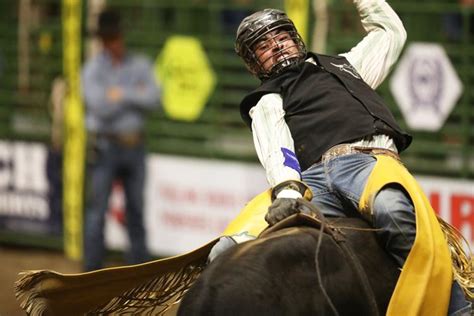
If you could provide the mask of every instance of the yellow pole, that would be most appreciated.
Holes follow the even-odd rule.
[[[62,10],[63,44],[63,70],[68,86],[67,94],[65,99],[64,120],[65,127],[64,131],[65,139],[64,143],[63,180],[63,232],[65,254],[70,258],[78,260],[82,258],[83,237],[82,233],[83,221],[83,193],[85,150],[84,111],[81,98],[80,70],[81,66],[81,0],[63,0]]]
[[[285,0],[284,3],[285,11],[289,17],[293,22],[298,32],[307,44],[308,38],[309,11],[309,0]]]

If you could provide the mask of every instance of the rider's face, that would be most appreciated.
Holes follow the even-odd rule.
[[[255,49],[255,53],[260,63],[265,71],[269,71],[274,65],[286,58],[298,55],[298,46],[293,40],[288,32],[283,30],[275,30],[266,35],[261,41],[256,44]]]

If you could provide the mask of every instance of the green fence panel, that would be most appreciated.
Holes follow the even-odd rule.
[[[242,97],[259,83],[247,71],[232,49],[237,25],[246,14],[267,7],[283,8],[283,1],[213,0],[204,1],[194,0],[116,0],[107,2],[122,11],[128,48],[142,53],[155,60],[168,37],[175,34],[194,36],[200,40],[217,77],[217,84],[200,117],[194,122],[180,122],[167,117],[162,109],[150,114],[147,124],[147,143],[150,150],[154,152],[214,158],[257,161],[250,132],[241,121],[238,106]],[[474,73],[472,67],[474,60],[474,8],[461,6],[457,1],[429,0],[413,2],[405,0],[389,0],[392,6],[400,16],[408,32],[408,43],[418,41],[439,43],[444,47],[464,87],[463,93],[441,129],[435,132],[421,132],[408,129],[389,87],[390,75],[377,91],[384,97],[400,124],[414,136],[414,144],[402,155],[405,163],[414,173],[474,179]],[[19,4],[23,1],[7,0],[0,3],[0,138],[34,140],[49,143],[51,130],[50,97],[52,80],[62,73],[61,9],[59,0],[31,0],[31,15],[27,35],[20,34]],[[328,9],[330,18],[327,48],[329,53],[345,52],[358,42],[364,34],[354,7],[350,1],[330,0]],[[84,19],[87,19],[87,1],[84,1]],[[84,28],[83,37],[89,37],[88,32]]]

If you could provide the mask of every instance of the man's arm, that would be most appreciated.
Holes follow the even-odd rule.
[[[154,108],[158,105],[159,95],[160,92],[152,72],[152,68],[150,63],[144,59],[138,59],[132,66],[130,77],[133,78],[131,82],[121,84],[109,85],[107,78],[108,74],[106,74],[97,61],[92,61],[85,66],[83,71],[82,78],[83,92],[87,107],[95,115],[103,119],[109,119],[119,114],[127,107],[133,107],[145,110]]]
[[[282,99],[279,94],[272,93],[263,96],[257,104],[249,112],[252,119],[252,131],[255,148],[260,161],[266,171],[267,179],[270,185],[273,187],[282,182],[291,179],[300,180],[300,168],[299,163],[294,152],[294,143],[288,126],[285,121]]]
[[[388,74],[390,69],[397,60],[401,52],[407,36],[405,29],[400,19],[390,6],[383,0],[353,0],[361,18],[362,25],[368,34],[349,52],[341,55],[346,57],[351,64],[355,67],[366,83],[375,89],[381,84]]]
[[[266,171],[267,179],[272,188],[272,200],[273,202],[264,218],[271,226],[283,219],[297,212],[304,211],[299,200],[303,197],[310,201],[312,197],[311,191],[305,184],[300,181],[301,177],[300,165],[294,152],[294,143],[289,128],[284,119],[284,114],[282,98],[279,94],[272,93],[266,95],[261,98],[257,105],[252,108],[249,113],[252,118],[252,129],[255,147],[259,158]]]
[[[101,70],[97,62],[91,61],[84,66],[81,77],[83,94],[88,111],[98,118],[104,119],[108,119],[120,113],[121,109],[117,105],[115,100],[116,96],[115,97],[116,92],[113,87],[109,87],[106,81],[105,74],[101,72]]]
[[[151,63],[146,58],[137,57],[134,66],[137,77],[137,80],[131,85],[124,86],[123,91],[124,95],[122,100],[127,104],[133,106],[137,106],[142,109],[147,110],[155,108],[158,104],[160,92],[159,87],[156,82],[152,71],[153,67]]]

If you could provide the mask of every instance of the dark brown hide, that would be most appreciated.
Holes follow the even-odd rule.
[[[302,226],[281,229],[256,240],[237,245],[222,254],[208,266],[182,300],[179,315],[349,315],[368,315],[377,314],[384,315],[399,273],[393,261],[380,247],[373,232],[342,228],[344,243],[348,245],[359,262],[355,262],[331,236],[313,227]],[[336,226],[347,227],[369,228],[365,222],[359,219],[337,219]],[[368,281],[369,291],[364,289],[361,277]],[[372,296],[376,304],[369,306],[367,295]],[[357,272],[357,265],[363,267],[363,273]],[[317,276],[316,262],[319,268],[320,282]],[[378,312],[372,311],[375,305]]]

